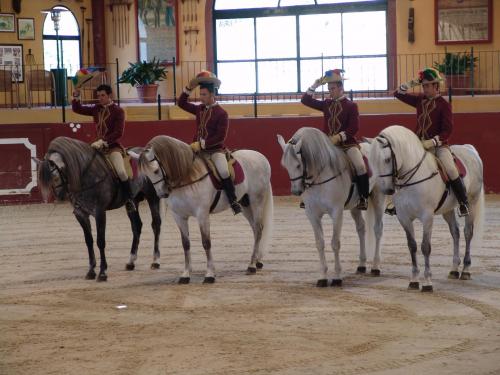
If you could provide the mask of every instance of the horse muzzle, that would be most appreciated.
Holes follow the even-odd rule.
[[[383,193],[386,195],[393,195],[395,192],[396,191],[392,188],[388,189],[384,189]]]
[[[296,196],[300,196],[303,192],[303,190],[301,189],[291,189],[291,193]]]

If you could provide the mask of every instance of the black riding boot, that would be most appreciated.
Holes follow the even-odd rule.
[[[237,198],[235,192],[235,188],[233,183],[230,177],[229,178],[223,179],[222,180],[222,185],[230,204],[233,211],[234,215],[241,213],[241,207],[239,203],[237,202]]]
[[[369,178],[367,173],[355,177],[357,178],[356,179],[356,184],[358,189],[358,193],[360,197],[358,203],[357,208],[361,210],[367,210],[368,205],[368,201],[367,201],[369,193]]]
[[[459,203],[459,216],[465,216],[469,215],[468,201],[465,187],[461,178],[459,176],[458,178],[450,182],[451,186],[452,189]]]
[[[125,204],[127,211],[135,211],[138,209],[137,208],[133,199],[133,198],[130,179],[125,181],[121,181],[121,186],[126,200]]]

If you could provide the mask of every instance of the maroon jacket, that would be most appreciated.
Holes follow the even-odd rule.
[[[205,140],[204,150],[209,151],[216,151],[225,149],[224,143],[227,135],[228,127],[228,113],[218,104],[208,107],[201,104],[197,105],[188,102],[188,94],[182,93],[178,101],[179,107],[186,111],[195,115],[196,117],[197,130],[193,140],[194,142],[203,139]]]
[[[92,116],[96,125],[96,140],[103,139],[108,145],[109,150],[116,148],[124,148],[120,143],[120,138],[123,136],[125,119],[124,110],[114,103],[108,106],[103,106],[100,104],[85,106],[81,104],[79,100],[72,100],[72,110],[76,113],[83,115]]]
[[[438,135],[442,144],[447,144],[453,128],[451,106],[442,96],[437,96],[431,99],[427,99],[423,94],[404,94],[396,92],[393,94],[396,98],[409,105],[417,108],[417,124],[415,132],[420,139],[431,139]]]
[[[314,109],[322,111],[324,116],[324,126],[323,131],[329,136],[336,134],[340,134],[342,138],[341,146],[350,146],[358,143],[356,137],[359,127],[359,114],[357,104],[344,97],[334,101],[333,99],[319,100],[313,98],[311,94],[305,93],[302,97],[301,102],[305,105]]]

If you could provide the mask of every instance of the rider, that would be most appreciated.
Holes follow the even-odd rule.
[[[359,128],[359,114],[357,104],[347,99],[344,93],[343,81],[347,78],[343,77],[343,70],[339,69],[326,71],[323,77],[316,80],[302,97],[301,102],[307,106],[322,111],[324,116],[324,126],[323,130],[329,137],[334,145],[342,147],[355,169],[356,173],[355,180],[360,198],[358,202],[357,208],[361,210],[366,210],[368,203],[367,201],[369,193],[369,179],[361,151],[355,136]],[[312,98],[316,88],[328,82],[328,90],[331,97],[323,101]]]
[[[235,192],[235,188],[229,173],[224,144],[228,130],[228,114],[217,102],[215,98],[215,92],[220,86],[221,82],[212,72],[206,71],[202,71],[191,80],[180,96],[178,102],[179,107],[188,112],[194,114],[196,118],[197,130],[191,143],[191,147],[195,153],[201,153],[212,160],[221,179],[222,185],[233,211],[235,215],[241,212],[241,207],[237,200]],[[202,104],[196,105],[188,102],[188,98],[191,93],[199,84],[200,88],[200,100]]]
[[[440,94],[440,82],[443,81],[438,71],[433,68],[426,68],[420,72],[417,78],[407,83],[401,85],[394,95],[398,100],[417,108],[417,126],[415,132],[422,142],[423,147],[427,150],[435,154],[444,167],[446,173],[450,180],[451,187],[459,203],[459,216],[465,216],[469,214],[467,195],[465,188],[454,161],[448,142],[453,127],[451,105]],[[423,94],[408,94],[406,90],[422,84]],[[386,210],[388,214],[395,214],[394,206],[390,204]]]
[[[90,145],[95,149],[103,152],[114,168],[120,180],[122,189],[126,197],[126,207],[128,211],[136,210],[129,178],[125,169],[123,157],[125,153],[124,147],[120,144],[120,139],[123,135],[125,122],[124,110],[112,101],[112,87],[106,84],[102,84],[96,88],[98,104],[87,106],[82,105],[80,101],[80,88],[75,88],[73,92],[72,109],[75,113],[88,116],[93,116],[96,127],[97,138]]]

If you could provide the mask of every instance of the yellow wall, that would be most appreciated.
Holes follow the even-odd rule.
[[[24,55],[28,54],[28,50],[31,49],[38,67],[41,68],[43,63],[43,43],[42,36],[43,26],[46,15],[41,13],[42,10],[49,9],[58,5],[63,6],[71,10],[79,24],[80,30],[82,26],[82,15],[80,7],[86,7],[84,18],[91,18],[91,0],[84,0],[81,2],[68,1],[62,2],[54,0],[30,0],[21,2],[21,12],[15,15],[16,33],[8,33],[4,32],[0,33],[0,44],[22,44]],[[17,18],[34,18],[35,34],[35,40],[18,40],[17,35]],[[3,0],[2,3],[2,13],[14,13],[11,7],[12,2]],[[20,86],[20,99],[21,103],[25,103],[25,93],[23,82]],[[87,62],[86,43],[87,37],[85,37],[85,45],[82,40],[83,53],[83,61]],[[0,96],[0,102],[5,104],[5,99]],[[88,36],[87,26],[85,23],[85,32]],[[7,103],[11,102],[9,97]],[[91,56],[92,54],[92,46],[91,48]]]

